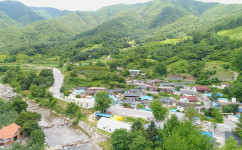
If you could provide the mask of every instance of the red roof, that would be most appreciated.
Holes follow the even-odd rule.
[[[184,99],[188,97],[184,95],[180,97],[180,98]]]
[[[14,123],[12,123],[12,124],[8,126],[4,126],[0,131],[0,139],[7,140],[9,138],[15,137],[13,136],[16,134],[17,130],[21,128],[21,127]]]
[[[187,97],[190,102],[195,101],[197,101],[197,98],[194,96],[190,96],[188,97]]]
[[[205,90],[209,91],[210,89],[206,86],[195,86],[196,90],[199,91],[205,91]]]

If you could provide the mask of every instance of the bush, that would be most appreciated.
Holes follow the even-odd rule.
[[[81,98],[81,96],[80,95],[76,95],[76,98]]]
[[[38,130],[33,130],[30,135],[30,139],[31,141],[29,142],[40,145],[42,146],[45,141],[45,136],[44,132],[40,129],[36,129]]]
[[[67,65],[66,69],[68,70],[66,71],[71,71],[73,69],[73,65],[72,64],[68,64],[70,65]]]
[[[70,92],[67,90],[66,90],[63,92],[64,96],[69,96]]]

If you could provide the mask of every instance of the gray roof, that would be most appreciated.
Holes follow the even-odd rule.
[[[150,105],[151,101],[142,101],[141,104],[143,104]]]
[[[174,84],[175,87],[184,87],[184,85],[182,84]]]
[[[173,86],[173,84],[169,83],[163,83],[160,85],[165,86]]]
[[[85,87],[77,87],[74,89],[79,90],[87,90],[87,88]]]
[[[176,105],[179,106],[186,107],[190,104],[194,104],[192,103],[188,103],[178,102]],[[195,104],[195,107],[201,107],[201,105],[199,104]]]
[[[184,78],[182,77],[171,77],[168,79],[173,80],[184,80]]]
[[[233,137],[236,142],[237,140],[237,145],[241,145],[241,139],[235,134],[231,132],[225,132],[225,138],[226,142],[228,138],[229,139],[231,137]]]
[[[120,92],[124,91],[124,89],[118,88],[112,90],[116,92]]]
[[[195,93],[193,91],[189,90],[180,89],[181,94],[186,94],[193,95]]]
[[[126,103],[130,104],[137,105],[137,102],[135,101],[129,100],[125,100],[120,103]]]
[[[172,100],[168,98],[160,98],[159,100],[160,102],[169,103],[167,102],[171,103],[175,103],[175,100]]]
[[[124,97],[141,97],[141,94],[139,93],[124,93]]]

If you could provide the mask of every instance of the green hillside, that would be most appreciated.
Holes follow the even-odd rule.
[[[44,20],[44,18],[38,15],[32,10],[23,4],[19,2],[13,1],[3,1],[1,2],[0,3],[0,11],[1,11],[7,14],[10,18],[23,25],[26,25],[33,22],[40,20]]]
[[[239,27],[231,30],[226,30],[220,31],[219,30],[218,35],[223,36],[230,37],[231,39],[238,40],[242,40],[242,26]]]
[[[10,27],[17,27],[21,25],[19,24],[15,21],[10,18],[9,16],[4,13],[0,11],[0,30],[3,29]]]
[[[63,16],[71,12],[69,11],[64,11],[53,8],[45,7],[31,7],[32,10],[37,14],[42,17],[46,19],[55,19],[59,17]]]

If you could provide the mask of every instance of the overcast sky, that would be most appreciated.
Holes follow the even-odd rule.
[[[28,6],[41,7],[51,7],[63,10],[71,10],[75,11],[78,10],[82,11],[91,10],[96,10],[102,8],[102,7],[111,5],[123,3],[125,4],[129,4],[142,3],[147,2],[152,0],[16,0],[23,3]],[[242,0],[201,0],[199,1],[212,2],[231,3],[238,3],[242,4]],[[4,1],[2,0],[0,0],[0,1]]]

